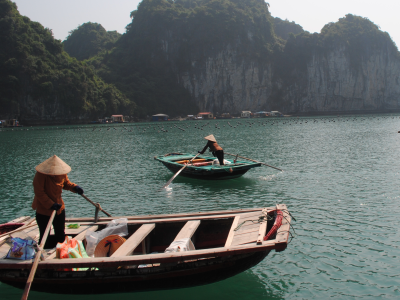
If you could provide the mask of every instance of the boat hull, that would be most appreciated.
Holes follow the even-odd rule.
[[[73,271],[66,272],[50,270],[41,270],[36,275],[33,283],[31,289],[35,291],[51,293],[66,294],[100,294],[124,292],[134,292],[149,291],[192,287],[217,282],[228,278],[238,274],[256,265],[260,262],[269,254],[270,250],[253,253],[240,255],[223,258],[216,258],[180,263],[173,265],[160,265],[159,267],[141,268],[113,271],[102,270],[94,272],[88,271],[75,272]],[[0,281],[15,287],[22,289],[24,288],[29,272],[17,270],[2,270],[0,273]]]
[[[186,167],[179,175],[190,178],[209,180],[221,180],[232,179],[240,177],[246,173],[249,169],[248,168],[244,169],[239,169],[230,171],[229,169],[218,170],[214,171],[200,170],[194,170],[190,167]],[[178,172],[181,168],[181,167],[162,162],[172,173]]]
[[[236,162],[236,163],[232,160],[226,160],[231,163],[223,166],[215,165],[208,165],[204,166],[188,165],[181,171],[180,176],[197,179],[212,180],[224,180],[237,178],[243,175],[252,168],[261,166],[261,163],[256,163],[244,161]],[[177,173],[185,165],[176,162],[180,160],[191,159],[195,155],[185,154],[174,154],[165,156],[155,157],[155,159],[161,162],[165,166],[173,173]],[[208,161],[214,160],[216,158],[205,156],[198,156],[203,158]]]

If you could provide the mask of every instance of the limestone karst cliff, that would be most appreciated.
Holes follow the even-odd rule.
[[[378,111],[399,109],[400,89],[398,78],[400,71],[399,52],[387,33],[383,32],[369,20],[358,16],[348,15],[334,23],[327,24],[320,33],[299,32],[302,27],[291,25],[299,34],[290,34],[287,40],[277,37],[274,32],[281,22],[274,22],[264,1],[250,0],[238,1],[234,0],[202,1],[176,0],[178,1],[143,1],[137,10],[127,32],[122,38],[121,46],[131,50],[123,55],[136,57],[152,66],[156,63],[158,69],[168,73],[185,89],[201,111],[237,113],[242,110],[279,110],[290,113],[357,111]],[[118,66],[114,59],[113,66]]]
[[[0,20],[5,26],[0,35],[0,39],[6,47],[0,49],[0,115],[24,116],[32,120],[79,120],[94,119],[115,113],[132,115],[141,118],[158,113],[165,113],[173,117],[206,111],[236,114],[243,110],[278,110],[288,114],[350,112],[375,112],[400,110],[400,83],[400,54],[390,36],[368,19],[348,14],[336,22],[327,24],[319,33],[308,33],[292,22],[274,19],[270,14],[268,4],[262,0],[143,0],[135,11],[131,12],[132,21],[124,34],[104,47],[90,48],[90,58],[82,62],[72,58],[62,49],[62,44],[52,37],[51,31],[19,14],[16,6],[8,0],[0,0],[0,4],[7,8],[0,11]],[[84,25],[73,31],[85,40]]]

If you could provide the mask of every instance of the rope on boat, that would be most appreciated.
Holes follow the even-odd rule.
[[[268,215],[268,213],[267,209],[263,209],[262,211],[263,215],[261,216],[259,216],[258,220],[246,220],[239,224],[234,230],[235,231],[239,230],[246,222],[261,223],[266,222],[273,219],[272,217]]]
[[[246,222],[261,223],[273,220],[273,217],[269,216],[268,214],[268,210],[264,208],[262,211],[263,215],[258,218],[258,220],[246,220],[239,224],[234,230],[235,231],[239,230]],[[287,218],[283,215],[282,217],[288,222],[289,226],[289,230],[280,232],[288,232],[290,235],[290,241],[288,241],[288,244],[293,240],[296,234],[294,227],[292,225]],[[285,212],[289,214],[294,221],[296,221],[296,220],[293,216],[287,209],[283,209],[282,212]],[[291,229],[293,229],[293,233],[292,235]]]

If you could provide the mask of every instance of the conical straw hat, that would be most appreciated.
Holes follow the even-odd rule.
[[[216,142],[216,140],[214,136],[214,135],[211,134],[211,135],[205,137],[205,139],[213,142]]]
[[[65,162],[55,155],[54,155],[37,166],[36,166],[35,170],[43,174],[50,175],[63,175],[67,174],[71,171],[71,167],[65,163]]]

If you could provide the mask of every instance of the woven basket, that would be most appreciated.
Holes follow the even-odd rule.
[[[97,245],[94,252],[94,256],[97,257],[109,257],[127,240],[122,237],[118,235],[110,235],[101,240]]]

